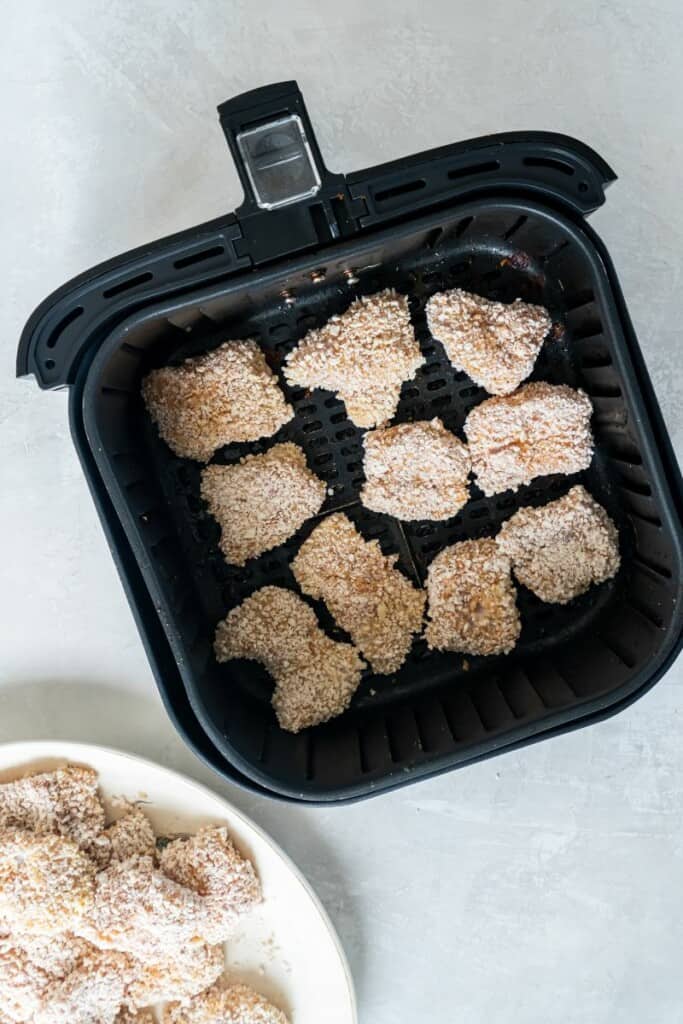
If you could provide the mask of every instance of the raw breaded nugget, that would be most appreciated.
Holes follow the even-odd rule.
[[[132,857],[146,856],[154,856],[156,849],[156,837],[151,823],[142,810],[134,805],[128,804],[122,816],[115,821],[106,831],[111,845],[111,859],[118,861],[124,861]]]
[[[225,965],[224,945],[209,945],[205,943],[193,943],[180,948],[165,960],[148,963],[134,963],[134,979],[127,988],[126,997],[133,1006],[140,1007],[172,999],[185,1000],[195,995],[214,983],[223,972]]]
[[[72,971],[62,979],[50,983],[42,995],[41,1004],[31,1019],[32,1024],[113,1024],[122,1005],[126,987],[130,977],[131,960],[123,954],[111,951],[104,951],[93,948],[87,951]]]
[[[86,940],[68,931],[58,934],[47,935],[39,934],[16,934],[12,940],[15,946],[20,949],[33,965],[50,977],[60,979],[69,974],[93,947]]]
[[[95,865],[72,840],[52,834],[40,835],[25,831],[1,830],[0,835],[0,916],[12,931],[48,935],[71,930],[92,907]]]
[[[511,396],[491,398],[478,405],[469,413],[464,426],[477,483],[487,496],[509,489],[515,490],[539,476],[559,473],[568,474],[579,472],[590,465],[593,452],[593,440],[590,425],[592,407],[587,394],[564,385],[553,385],[543,382],[526,384]]]
[[[296,532],[308,518],[318,513],[325,499],[327,485],[308,469],[304,452],[294,443],[282,443],[274,446],[264,454],[246,456],[235,465],[211,465],[202,471],[201,494],[207,503],[211,514],[221,526],[220,546],[228,563],[242,566],[248,560],[284,542]]]
[[[254,340],[228,341],[207,354],[187,359],[179,366],[154,369],[142,381],[142,393],[146,406],[162,437],[176,455],[206,462],[218,447],[236,442],[252,441],[273,435],[292,417],[293,411],[285,399],[259,345]]]
[[[117,948],[144,962],[157,962],[166,958],[187,943],[200,940],[204,909],[200,897],[190,890],[177,884],[156,868],[152,857],[141,857],[123,862],[112,861],[109,867],[97,875],[93,907],[85,920],[79,927],[79,933],[100,948]]]
[[[468,448],[437,419],[408,423],[367,432],[363,441],[365,452],[363,465],[366,481],[360,495],[362,503],[369,509],[405,520],[444,520],[456,515],[469,498],[468,477],[470,462]]]
[[[360,427],[372,427],[386,422],[394,415],[399,399],[402,382],[411,378],[424,361],[411,324],[407,299],[392,290],[386,290],[374,295],[358,299],[341,315],[332,317],[322,328],[310,330],[287,359],[285,373],[289,383],[308,388],[323,388],[334,392],[344,401],[349,418]]]
[[[69,765],[52,771],[29,775],[14,781],[0,785],[0,829],[25,829],[40,833],[53,833],[69,837],[99,863],[108,858],[108,841],[104,835],[105,819],[104,808],[99,798],[97,773],[90,768]]]
[[[545,602],[564,604],[586,591],[593,583],[600,583],[614,576],[619,568],[620,561],[617,529],[609,516],[581,485],[572,488],[567,495],[540,508],[522,508],[503,524],[497,538],[498,547],[511,559],[516,578]]]
[[[314,610],[296,594],[283,588],[266,586],[252,594],[240,605],[232,610],[217,627],[214,648],[218,662],[223,662],[233,658],[249,658],[262,663],[276,682],[272,703],[281,727],[292,732],[320,723],[342,713],[347,707],[358,686],[364,665],[356,649],[350,644],[333,641],[320,629]]]
[[[471,379],[495,396],[511,394],[532,371],[538,353],[551,326],[551,318],[544,307],[527,303],[518,298],[511,303],[497,302],[457,288],[452,290],[435,294],[426,303],[427,322],[432,335],[442,343],[449,358],[455,368],[468,374]]]
[[[1,1015],[5,1014],[10,1021],[22,1022],[31,1020],[35,1011],[40,1007],[42,993],[50,982],[50,976],[30,959],[26,951],[18,947],[10,936],[0,938],[0,1020],[4,1019]]]
[[[202,895],[206,915],[201,933],[210,940],[216,942],[225,940],[232,932],[237,918],[258,903],[262,897],[260,884],[252,863],[239,852],[230,837],[226,828],[216,826],[201,829],[195,836],[173,840],[160,853],[160,868],[168,877]]]
[[[425,598],[424,592],[415,588],[395,566],[399,556],[384,556],[377,540],[366,541],[343,513],[335,513],[322,520],[301,547],[291,567],[302,590],[316,599],[322,599],[339,625],[346,631],[377,673],[394,673],[403,663],[411,646],[413,635],[421,629]]]
[[[187,1005],[172,1003],[164,1009],[163,1024],[288,1024],[288,1019],[285,1014],[248,986],[241,984],[235,984],[224,988],[215,986],[191,1000]]]
[[[429,622],[424,633],[429,647],[475,655],[507,654],[516,644],[521,628],[509,558],[500,552],[494,539],[479,539],[457,543],[441,551],[430,564],[427,581]]]

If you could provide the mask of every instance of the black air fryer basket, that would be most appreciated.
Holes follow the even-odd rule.
[[[220,117],[244,186],[246,200],[236,213],[121,256],[76,278],[40,304],[24,330],[18,353],[18,375],[33,374],[42,388],[69,387],[73,437],[168,710],[186,741],[221,774],[257,790],[306,801],[339,801],[386,789],[610,715],[644,692],[669,668],[681,645],[681,480],[609,257],[584,218],[602,203],[613,172],[592,150],[568,137],[544,133],[505,134],[473,140],[346,176],[326,171],[299,90],[293,81],[253,91],[221,106]],[[207,350],[229,338],[258,337],[274,370],[305,332],[347,307],[354,297],[391,286],[407,294],[426,364],[402,389],[397,421],[438,417],[459,433],[466,415],[486,394],[452,366],[425,326],[424,301],[436,290],[458,286],[501,300],[521,298],[547,306],[554,320],[553,337],[543,346],[533,377],[582,387],[592,399],[596,454],[589,470],[574,477],[546,477],[519,491],[484,498],[478,490],[458,516],[445,523],[402,523],[364,510],[357,499],[363,481],[361,434],[332,393],[282,387],[297,414],[272,440],[223,448],[214,459],[227,463],[286,439],[302,445],[311,468],[329,484],[324,513],[342,507],[367,538],[377,537],[385,553],[398,552],[403,572],[420,584],[436,551],[465,538],[491,535],[519,506],[544,504],[581,481],[619,524],[623,564],[616,578],[562,608],[545,604],[519,587],[523,632],[516,651],[504,658],[470,658],[430,652],[420,639],[395,677],[365,677],[346,715],[294,736],[279,729],[269,702],[273,686],[263,668],[249,661],[217,665],[211,652],[215,625],[230,609],[263,583],[294,586],[289,564],[312,522],[285,544],[238,569],[225,563],[217,547],[218,530],[199,497],[199,465],[173,456],[149,421],[140,398],[140,379],[149,369]]]

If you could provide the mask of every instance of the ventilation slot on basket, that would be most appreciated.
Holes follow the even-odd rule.
[[[598,639],[626,668],[631,669],[636,665],[637,661],[634,655],[627,651],[624,646],[621,638],[615,640],[614,638],[605,636],[604,634],[598,634]]]
[[[173,265],[175,269],[181,269],[224,255],[225,249],[223,245],[217,245],[191,254],[174,261]]]
[[[571,176],[575,173],[574,167],[567,163],[556,158],[546,157],[524,157],[523,164],[528,167],[533,167],[549,169]]]
[[[589,288],[587,288],[576,293],[568,297],[565,301],[565,308],[567,312],[575,310],[594,302],[595,298],[593,290]]]
[[[84,310],[83,306],[78,306],[68,312],[51,332],[46,342],[47,349],[53,349],[56,345],[60,337],[69,325],[79,318],[83,314]]]
[[[127,279],[103,291],[103,298],[110,298],[133,289],[140,285],[148,282],[152,280],[154,275],[150,272],[146,272]]]
[[[379,191],[375,193],[375,201],[380,202],[418,191],[424,188],[426,184],[425,179],[418,179],[411,181],[396,185]]]
[[[498,170],[500,166],[498,161],[493,160],[451,169],[447,176],[449,180],[455,180],[473,175],[493,172]]]
[[[510,240],[520,229],[527,221],[528,219],[526,215],[520,215],[514,222],[509,229],[506,230],[502,236],[505,241]]]

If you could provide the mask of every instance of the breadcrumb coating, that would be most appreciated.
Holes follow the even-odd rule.
[[[286,401],[258,343],[253,340],[227,341],[213,351],[186,360],[179,366],[154,369],[142,381],[142,394],[147,408],[163,439],[176,455],[204,462],[208,461],[216,449],[228,444],[255,440],[273,435],[293,416],[293,410]]]
[[[62,836],[3,829],[0,833],[0,915],[12,931],[46,935],[71,930],[92,907],[95,870],[95,865],[73,841]]]
[[[114,948],[126,952],[144,962],[162,960],[174,954],[175,950],[193,941],[200,942],[204,910],[201,899],[193,892],[177,884],[156,868],[152,857],[140,857],[134,860],[115,862],[97,875],[92,909],[79,929],[79,933],[100,948]]]
[[[233,931],[237,919],[262,900],[261,886],[251,862],[239,852],[225,827],[214,826],[201,829],[194,836],[173,840],[162,850],[159,860],[161,870],[170,878],[202,896],[206,915],[202,930],[204,936],[215,942],[226,940]]]
[[[109,844],[104,834],[105,812],[99,797],[97,773],[86,767],[69,765],[55,770],[34,774],[0,785],[0,829],[24,829],[39,833],[54,833],[72,839],[99,864],[105,862],[109,855]]]
[[[395,414],[402,383],[412,377],[424,361],[411,324],[407,299],[393,290],[385,290],[371,296],[359,298],[341,315],[332,317],[323,327],[308,332],[286,361],[285,374],[290,384],[308,388],[324,388],[334,392],[344,401],[349,418],[360,427],[372,427],[385,423]]]
[[[620,564],[618,532],[610,517],[582,486],[576,485],[563,497],[539,508],[522,508],[503,524],[497,538],[499,549],[512,560],[515,577],[545,602],[564,604],[588,590],[591,585],[603,582],[616,574]]]
[[[539,351],[551,327],[551,318],[544,307],[527,303],[517,298],[511,303],[497,302],[457,288],[452,290],[435,294],[426,303],[427,322],[432,335],[441,342],[452,364],[493,395],[511,394],[532,371]]]
[[[589,466],[593,455],[593,441],[590,423],[592,408],[589,398],[584,392],[564,385],[553,385],[543,382],[534,382],[524,386],[510,396],[491,398],[478,405],[469,413],[464,426],[473,468],[479,487],[488,495],[529,484],[535,477],[557,473],[568,474],[579,472]]]
[[[119,1011],[115,1019],[114,1024],[156,1024],[156,1019],[152,1011],[147,1009],[139,1010],[133,1010],[123,1006]]]
[[[499,549],[492,538],[459,542],[445,549],[436,556],[429,568],[427,582],[429,620],[424,634],[430,648],[474,655],[488,655],[508,653],[514,648],[521,631],[520,617],[516,604],[516,593],[512,582],[510,561]]]
[[[295,443],[282,443],[274,446],[264,454],[246,456],[235,465],[211,465],[202,471],[201,494],[221,528],[220,546],[227,562],[243,567],[247,560],[283,543],[297,531],[307,519],[318,513],[326,497],[326,485],[308,468],[304,453]]]
[[[302,590],[314,598],[323,600],[338,624],[349,634],[376,673],[393,673],[403,664],[412,644],[413,635],[421,630],[425,599],[424,591],[416,589],[396,567],[398,555],[384,556],[377,540],[366,541],[344,513],[336,513],[324,518],[301,547],[291,566],[293,572]]]
[[[111,846],[111,859],[117,861],[124,861],[132,857],[147,856],[154,856],[156,849],[156,837],[150,821],[141,809],[132,804],[128,804],[124,813],[106,830]]]
[[[421,421],[368,431],[364,437],[364,470],[366,481],[360,495],[362,503],[373,511],[390,515],[402,520],[444,520],[456,515],[469,499],[468,474],[470,470],[470,460],[467,447],[445,427],[437,417],[429,421]]]
[[[244,984],[236,984],[223,988],[215,986],[191,1000],[186,1006],[176,1003],[166,1006],[163,1017],[163,1024],[288,1024],[287,1016],[262,996]]]
[[[131,960],[124,954],[90,948],[82,957],[75,968],[62,979],[51,983],[43,994],[40,1006],[31,1018],[32,1024],[113,1024],[123,1001],[126,987],[130,976]]]
[[[266,586],[252,594],[217,626],[214,648],[218,662],[223,662],[235,658],[250,658],[263,664],[276,683],[272,703],[279,723],[283,729],[294,732],[323,722],[345,711],[358,686],[364,665],[356,649],[350,644],[337,642],[328,637],[320,627],[314,610],[294,592],[278,587]]]
[[[127,986],[126,997],[135,1008],[169,1000],[185,1000],[197,994],[214,983],[223,972],[225,965],[224,945],[210,945],[206,943],[192,943],[174,951],[173,955],[161,961],[148,963],[135,963],[133,981]]]

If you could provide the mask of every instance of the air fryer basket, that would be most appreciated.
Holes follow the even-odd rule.
[[[347,209],[363,199],[368,223],[352,232],[334,206],[340,176],[323,176],[324,210],[334,212],[339,233],[314,222],[327,244],[300,245],[304,253],[290,254],[288,232],[267,234],[267,215],[250,206],[242,235],[253,242],[251,269],[161,299],[162,290],[101,329],[79,362],[72,413],[77,443],[121,564],[124,548],[136,559],[134,593],[131,572],[122,568],[164,692],[169,668],[153,655],[168,645],[180,676],[168,703],[189,740],[219,771],[289,798],[326,801],[357,797],[443,770],[617,710],[654,682],[679,650],[681,570],[680,482],[607,256],[573,204],[561,203],[549,188],[471,187],[470,198],[446,202],[436,187],[424,213],[405,205],[407,196],[430,186],[429,172],[446,154],[439,150],[420,165],[422,186],[411,185],[415,172],[396,185],[397,166],[374,170],[382,188],[345,182]],[[244,336],[258,337],[295,411],[295,418],[270,440],[223,448],[213,460],[228,463],[287,439],[300,444],[312,469],[329,484],[323,515],[342,508],[367,538],[377,537],[386,553],[397,552],[404,573],[421,585],[434,554],[455,540],[492,535],[517,507],[547,503],[581,481],[619,524],[623,564],[617,577],[562,608],[545,604],[519,586],[523,633],[514,654],[503,658],[470,658],[428,651],[419,639],[401,670],[392,677],[365,676],[347,714],[294,737],[278,728],[270,703],[272,684],[262,667],[247,661],[217,665],[211,649],[216,622],[251,592],[266,583],[295,587],[288,564],[316,521],[307,523],[289,542],[240,568],[226,565],[217,547],[218,530],[199,497],[200,465],[175,457],[157,435],[140,400],[140,378],[150,369]],[[424,303],[433,292],[456,285],[505,301],[519,296],[548,307],[555,327],[539,358],[532,378],[581,386],[592,397],[596,455],[589,470],[574,477],[546,477],[519,491],[486,498],[478,490],[458,516],[445,523],[406,523],[368,512],[357,501],[363,481],[361,431],[348,420],[343,403],[327,392],[289,388],[280,371],[283,358],[306,332],[346,308],[355,296],[391,286],[410,296],[411,316],[427,362],[403,388],[396,421],[438,417],[459,435],[467,413],[486,393],[451,365],[425,325]],[[334,636],[336,627],[323,606],[315,605],[321,621]],[[489,163],[479,156],[473,177],[479,185]]]

